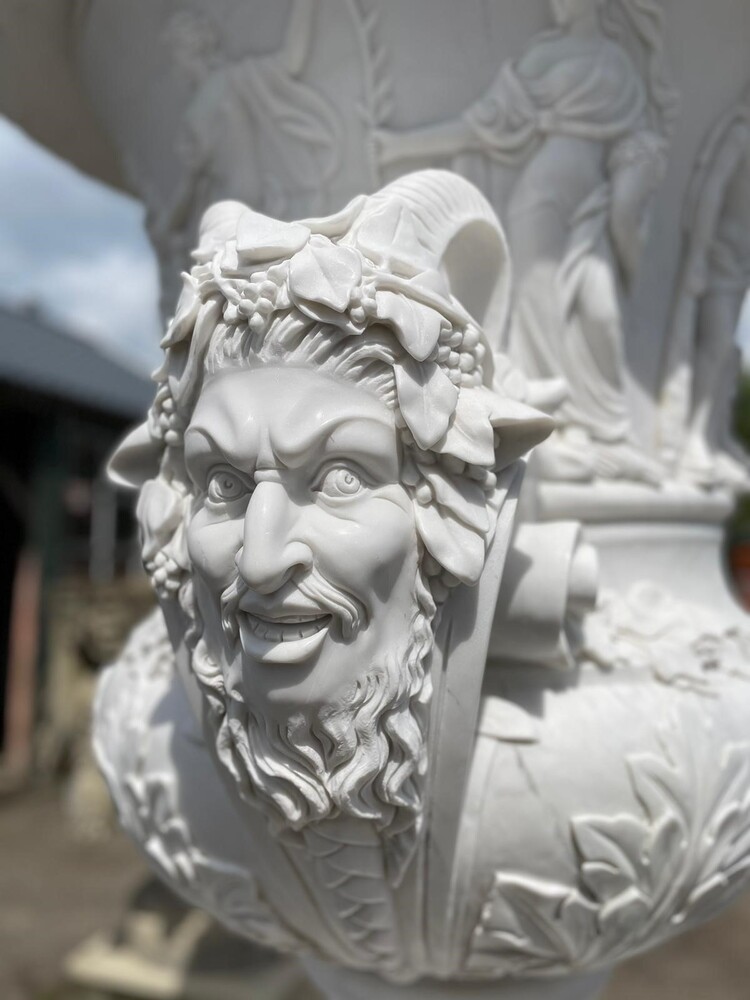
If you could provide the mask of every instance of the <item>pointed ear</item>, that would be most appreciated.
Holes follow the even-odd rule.
[[[125,488],[138,489],[148,480],[154,478],[158,473],[162,448],[159,442],[154,441],[149,432],[147,423],[143,423],[127,434],[112,454],[107,466],[108,477],[114,484]]]
[[[496,402],[490,418],[493,430],[499,433],[500,441],[496,451],[496,457],[500,467],[504,467],[525,454],[548,437],[557,424],[553,418],[523,403],[510,399],[501,399]]]

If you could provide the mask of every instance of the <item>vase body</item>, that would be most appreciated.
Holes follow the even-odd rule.
[[[750,27],[745,0],[581,3],[330,0],[269,4],[225,0],[199,11],[164,3],[93,0],[74,22],[76,64],[84,90],[141,198],[162,269],[165,315],[174,315],[182,271],[191,269],[164,344],[168,359],[145,433],[119,461],[120,478],[140,485],[144,556],[165,613],[144,626],[101,686],[96,731],[98,753],[124,822],[163,877],[238,933],[303,956],[313,980],[331,997],[594,998],[614,964],[712,916],[744,888],[750,861],[747,815],[750,808],[750,629],[726,582],[721,528],[750,479],[728,427],[737,369],[735,335],[750,276]],[[210,429],[254,398],[267,401],[251,419],[266,419],[275,399],[308,398],[314,386],[227,375],[222,398],[190,382],[194,354],[212,377],[258,350],[238,347],[245,327],[262,340],[281,312],[294,312],[357,337],[379,323],[395,336],[401,474],[418,507],[419,560],[430,553],[431,697],[423,689],[423,743],[403,735],[401,765],[414,774],[404,829],[368,805],[304,821],[279,807],[283,790],[259,801],[253,781],[223,753],[233,731],[211,695],[211,652],[200,646],[194,611],[205,583],[184,589],[213,546],[197,535],[197,487],[176,460],[201,405]],[[396,557],[382,586],[374,557],[368,592],[398,605],[401,563]],[[335,770],[311,735],[293,760],[315,757],[330,792]],[[227,504],[241,488],[231,477],[205,487]],[[404,388],[402,360],[432,365]],[[456,409],[475,389],[490,409]],[[318,687],[296,705],[307,725]],[[320,490],[358,488],[345,474]],[[290,368],[311,367],[311,358],[291,353]],[[471,447],[489,434],[487,461]],[[249,749],[245,763],[251,776],[261,751]],[[466,420],[458,452],[448,437]],[[219,327],[229,346],[211,355]],[[481,534],[479,567],[466,567]],[[287,421],[305,424],[303,404]]]

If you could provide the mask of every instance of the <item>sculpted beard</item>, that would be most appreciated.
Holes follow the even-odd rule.
[[[260,800],[271,806],[271,819],[277,829],[299,831],[312,822],[341,815],[370,820],[389,837],[415,830],[421,809],[423,785],[427,766],[426,739],[431,680],[425,664],[434,642],[431,624],[435,606],[420,571],[415,582],[414,615],[402,648],[390,651],[361,679],[354,682],[331,703],[291,714],[283,727],[246,703],[242,688],[242,653],[239,639],[238,604],[248,589],[238,577],[223,591],[220,604],[221,624],[226,653],[221,667],[201,635],[194,648],[193,668],[215,710],[217,754],[240,786],[241,794],[252,803]],[[330,614],[333,639],[349,642],[367,623],[366,609],[358,599],[334,586],[314,569],[294,583],[302,594]]]

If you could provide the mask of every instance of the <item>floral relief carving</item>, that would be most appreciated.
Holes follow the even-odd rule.
[[[750,632],[732,624],[704,607],[682,601],[664,588],[650,581],[642,581],[635,584],[623,595],[610,591],[601,592],[597,609],[583,620],[582,660],[604,670],[631,670],[649,673],[659,682],[708,694],[714,690],[717,675],[741,677],[750,680]]]
[[[694,727],[707,728],[697,715],[672,720],[659,734],[660,752],[629,755],[626,761],[629,780],[640,811],[613,815],[580,815],[570,821],[570,835],[578,866],[578,881],[573,884],[502,872],[496,873],[472,940],[468,968],[476,973],[492,970],[495,975],[558,974],[575,969],[607,966],[670,935],[683,926],[695,924],[710,917],[746,884],[750,857],[750,743],[726,743],[716,756],[695,751]]]
[[[280,950],[300,950],[302,943],[283,929],[261,895],[257,882],[249,870],[208,855],[191,842],[189,827],[176,806],[174,780],[169,774],[131,773],[123,783],[123,794],[120,800],[120,819],[125,830],[140,843],[156,873],[194,906],[207,910],[233,932]]]
[[[94,742],[97,758],[114,800],[121,826],[140,846],[157,875],[194,906],[207,910],[231,931],[280,950],[300,950],[304,944],[283,929],[261,893],[252,871],[208,854],[193,842],[187,821],[179,808],[174,771],[157,772],[148,766],[149,721],[155,702],[174,669],[174,662],[161,611],[156,611],[134,631],[118,665],[124,675],[116,692],[111,689],[118,683],[113,667],[105,674],[98,694]],[[137,748],[130,767],[115,759],[118,750]]]

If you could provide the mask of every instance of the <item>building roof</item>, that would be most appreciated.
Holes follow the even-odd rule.
[[[37,315],[10,311],[0,307],[0,382],[20,387],[104,413],[132,419],[142,416],[153,398],[154,386],[148,378],[139,375],[102,353],[93,345],[52,327]]]

